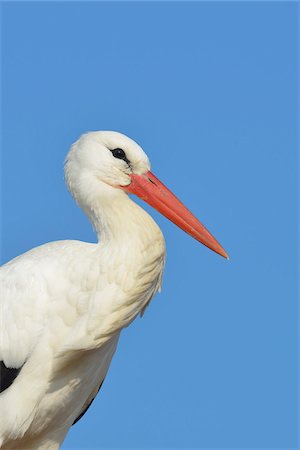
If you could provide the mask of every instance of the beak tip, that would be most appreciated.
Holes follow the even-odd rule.
[[[230,260],[229,256],[225,251],[223,255],[222,255],[225,259],[229,261]]]
[[[222,248],[218,251],[216,252],[225,259],[228,260],[230,260],[229,256],[225,250],[221,247]]]

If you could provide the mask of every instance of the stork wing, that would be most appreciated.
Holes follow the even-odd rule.
[[[26,258],[26,254],[20,257],[15,259],[1,267],[0,272],[0,283],[1,287],[0,306],[0,380],[1,392],[9,387],[17,376],[35,346],[39,336],[42,333],[45,317],[46,298],[45,293],[45,283],[38,271],[38,265],[33,263],[32,258]]]
[[[76,285],[76,278],[70,281],[71,265],[75,258],[80,263],[85,255],[85,249],[91,248],[88,244],[75,241],[59,241],[46,244],[33,249],[12,260],[0,268],[0,284],[1,288],[0,303],[0,359],[7,368],[19,369],[31,354],[41,337],[51,327],[51,333],[56,335],[60,332],[68,332],[80,314],[75,307],[70,304],[69,297],[78,292],[80,288]],[[65,318],[68,323],[64,322]]]

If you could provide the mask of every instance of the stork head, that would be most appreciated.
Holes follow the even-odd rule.
[[[85,209],[85,205],[89,204],[89,207],[96,204],[98,200],[110,202],[115,198],[131,193],[137,195],[160,212],[178,226],[197,240],[223,257],[228,258],[226,252],[216,240],[193,214],[176,198],[174,194],[161,183],[150,171],[150,162],[142,148],[134,141],[121,133],[110,131],[98,131],[84,134],[72,146],[67,156],[65,164],[65,174],[66,182],[70,191],[78,203]]]

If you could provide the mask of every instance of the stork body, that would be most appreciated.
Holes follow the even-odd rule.
[[[145,174],[150,173],[148,158],[137,144],[119,133],[107,132],[94,132],[83,136],[72,148],[66,160],[65,173],[68,186],[79,205],[85,210],[99,237],[98,245],[76,241],[59,241],[40,246],[10,261],[1,268],[0,326],[0,359],[11,376],[0,395],[0,448],[5,449],[58,449],[70,427],[85,410],[96,395],[105,377],[117,345],[121,330],[132,322],[136,316],[144,310],[155,293],[160,288],[165,256],[165,247],[162,233],[151,217],[128,197],[131,188],[145,200],[145,187],[140,188],[135,185],[140,178],[145,182]],[[150,189],[159,185],[148,177]],[[143,195],[139,194],[139,189],[143,189]]]

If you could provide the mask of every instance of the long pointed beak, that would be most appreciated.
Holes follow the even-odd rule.
[[[125,187],[123,189],[130,193],[135,194],[157,210],[183,230],[201,243],[220,255],[228,259],[228,255],[222,247],[204,226],[180,201],[158,178],[149,171],[144,175],[131,174],[131,183]]]

